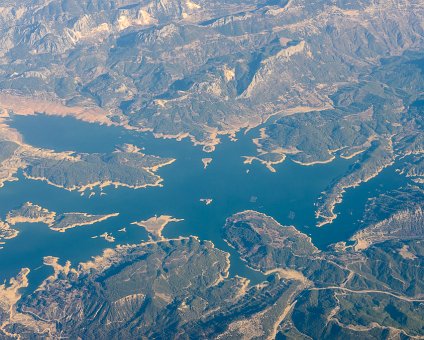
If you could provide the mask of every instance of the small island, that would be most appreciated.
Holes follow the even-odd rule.
[[[201,202],[205,204],[206,205],[210,205],[213,201],[213,199],[209,198],[201,198],[200,201]]]
[[[204,169],[206,169],[212,161],[214,159],[210,158],[202,158],[202,162],[204,166]]]
[[[107,242],[111,243],[115,242],[115,237],[110,233],[106,232],[98,236],[100,237],[107,241]]]
[[[56,213],[30,202],[27,202],[19,208],[11,211],[7,215],[6,220],[11,226],[20,223],[43,223],[49,226],[52,231],[64,232],[69,229],[81,226],[91,225],[119,215],[119,213],[106,214],[102,215],[91,215],[86,213],[76,212],[63,213],[59,214]]]
[[[166,215],[163,215],[159,216],[155,216],[143,221],[135,222],[131,223],[142,227],[155,239],[163,239],[162,232],[162,231],[168,223],[173,222],[179,222],[184,220],[182,219],[174,218],[174,217]]]

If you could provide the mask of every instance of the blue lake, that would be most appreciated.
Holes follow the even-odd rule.
[[[0,253],[0,280],[14,276],[23,266],[31,269],[30,280],[33,289],[52,269],[42,265],[43,256],[50,255],[60,257],[61,261],[70,260],[74,264],[100,254],[102,250],[118,244],[139,243],[149,238],[144,229],[130,223],[162,214],[184,219],[183,222],[168,224],[163,233],[166,238],[193,235],[205,240],[211,240],[217,248],[227,251],[231,254],[231,275],[246,276],[254,282],[262,280],[262,275],[246,267],[234,251],[222,239],[221,230],[226,218],[239,211],[251,209],[270,215],[283,225],[294,225],[301,231],[311,236],[314,243],[322,249],[335,242],[346,240],[358,229],[364,206],[368,198],[390,188],[396,188],[404,184],[405,179],[394,172],[394,167],[386,169],[374,179],[346,193],[342,203],[335,208],[339,216],[334,223],[321,228],[316,227],[314,204],[322,191],[335,179],[343,175],[355,160],[337,159],[331,163],[311,166],[302,166],[288,160],[276,166],[277,173],[271,172],[258,162],[251,165],[243,164],[242,156],[255,154],[255,146],[251,140],[258,135],[257,129],[238,135],[238,142],[232,142],[225,137],[212,154],[206,154],[198,147],[194,147],[187,139],[182,141],[156,139],[149,133],[137,133],[118,128],[85,123],[69,118],[37,117],[14,117],[11,126],[19,130],[29,144],[58,151],[72,150],[78,152],[112,152],[118,144],[129,143],[136,145],[149,154],[175,158],[176,162],[159,170],[158,174],[164,179],[163,186],[135,190],[126,188],[107,187],[103,191],[107,195],[99,195],[99,191],[92,197],[54,187],[45,183],[26,179],[21,176],[19,181],[6,183],[0,190],[0,218],[4,219],[7,212],[29,201],[56,212],[84,212],[95,214],[119,212],[120,216],[89,226],[79,227],[60,233],[52,231],[42,224],[21,224],[16,227],[21,231],[18,237],[7,241]],[[101,238],[90,238],[108,231],[116,238],[116,243],[109,243]],[[212,157],[213,161],[205,171],[201,160],[205,157]],[[213,198],[213,203],[207,206],[198,200],[202,198]],[[124,226],[127,233],[118,232]]]

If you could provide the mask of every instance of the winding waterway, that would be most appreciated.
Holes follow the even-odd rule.
[[[155,215],[171,215],[185,221],[169,224],[164,230],[163,235],[170,238],[182,236],[195,235],[204,240],[211,240],[217,248],[230,252],[231,266],[230,274],[244,276],[255,282],[264,279],[260,274],[246,267],[234,251],[222,239],[221,230],[226,218],[237,212],[248,209],[257,210],[273,217],[283,225],[292,225],[311,236],[314,243],[321,249],[335,242],[348,239],[358,227],[357,221],[362,217],[363,208],[368,198],[377,194],[383,189],[398,188],[406,179],[397,175],[393,167],[386,169],[374,179],[346,193],[342,203],[335,208],[339,216],[333,223],[322,228],[315,227],[314,204],[322,191],[336,178],[344,174],[355,159],[347,160],[337,158],[333,163],[310,166],[302,166],[288,160],[276,166],[277,173],[271,172],[259,163],[243,164],[242,156],[255,154],[255,147],[251,140],[258,135],[257,129],[238,135],[238,142],[233,142],[224,137],[214,153],[206,154],[198,147],[194,147],[187,139],[182,141],[155,139],[148,133],[136,133],[116,127],[109,127],[86,123],[69,118],[37,116],[33,117],[15,117],[11,125],[20,131],[29,144],[58,151],[72,150],[79,152],[112,152],[117,144],[130,143],[136,145],[149,154],[175,158],[176,162],[159,170],[158,174],[164,179],[163,186],[136,190],[125,188],[106,187],[103,191],[106,195],[100,195],[98,189],[93,197],[60,189],[41,182],[29,180],[20,175],[20,181],[6,183],[0,190],[0,218],[4,219],[7,212],[29,201],[56,212],[85,212],[93,214],[105,214],[119,212],[119,216],[93,225],[75,228],[63,233],[54,232],[42,224],[21,224],[16,226],[20,233],[17,238],[7,241],[0,253],[0,280],[14,276],[23,267],[31,268],[30,281],[35,287],[52,269],[42,265],[43,256],[50,255],[59,257],[62,262],[69,260],[74,264],[100,254],[103,249],[119,244],[138,243],[149,238],[142,227],[131,225],[131,222],[147,219]],[[90,238],[105,232],[111,233],[116,239],[116,243],[109,243],[101,238]],[[213,157],[212,163],[204,170],[202,161],[203,157]],[[214,201],[209,205],[200,202],[200,198],[210,198]],[[124,226],[128,232],[118,232]]]

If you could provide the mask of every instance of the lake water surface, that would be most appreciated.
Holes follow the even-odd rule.
[[[337,159],[331,163],[311,166],[302,166],[288,160],[276,166],[277,173],[271,172],[258,162],[251,165],[243,164],[242,156],[255,154],[255,147],[251,140],[258,135],[257,128],[245,135],[239,133],[237,142],[232,142],[225,137],[212,154],[206,154],[198,147],[194,147],[187,139],[182,141],[156,139],[149,133],[137,133],[118,128],[86,123],[71,118],[37,117],[15,117],[11,125],[20,131],[29,144],[58,151],[97,152],[111,152],[119,144],[130,143],[144,149],[147,154],[176,158],[176,162],[159,170],[158,174],[164,179],[163,186],[135,190],[126,188],[107,187],[103,191],[107,195],[99,195],[99,191],[92,197],[54,187],[42,182],[25,179],[20,175],[20,181],[7,183],[0,190],[0,218],[4,219],[7,212],[29,201],[56,212],[85,212],[93,214],[121,213],[117,217],[89,226],[78,227],[63,233],[54,232],[42,224],[17,224],[20,233],[17,238],[7,241],[0,253],[0,281],[15,275],[21,267],[31,268],[30,281],[33,289],[52,269],[41,265],[43,256],[51,255],[59,257],[61,261],[70,260],[74,264],[100,254],[103,249],[119,244],[138,243],[149,238],[142,227],[131,225],[131,222],[147,219],[155,215],[171,215],[185,221],[168,224],[163,233],[166,238],[193,235],[205,240],[211,240],[217,248],[227,251],[231,254],[231,265],[230,274],[244,276],[255,282],[262,280],[262,275],[246,267],[234,251],[222,239],[221,230],[226,218],[237,212],[249,209],[257,210],[273,217],[283,225],[294,225],[301,231],[311,236],[314,243],[322,249],[335,242],[348,239],[357,229],[366,200],[383,190],[399,187],[406,180],[395,172],[393,167],[385,170],[377,177],[355,189],[347,191],[342,203],[335,208],[340,217],[332,224],[321,228],[316,227],[314,204],[322,191],[335,179],[344,174],[355,159],[347,160]],[[116,238],[116,243],[109,243],[101,238],[90,238],[108,231]],[[212,157],[213,161],[205,171],[201,160],[205,157]],[[213,203],[207,206],[198,200],[202,198],[213,198]],[[127,233],[117,232],[125,226]]]

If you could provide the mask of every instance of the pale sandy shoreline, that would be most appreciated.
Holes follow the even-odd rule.
[[[284,114],[284,116],[323,110],[329,108],[330,104],[319,107],[298,106],[281,109],[258,116],[252,117],[244,121],[240,121],[240,117],[234,117],[231,127],[222,125],[218,129],[217,127],[203,126],[204,131],[208,134],[208,138],[203,140],[199,140],[188,131],[184,131],[174,134],[155,132],[153,128],[149,127],[130,126],[125,119],[119,123],[114,123],[109,117],[113,114],[95,105],[85,107],[79,106],[67,106],[52,94],[44,93],[37,98],[24,95],[9,91],[4,91],[0,93],[0,108],[5,111],[9,111],[16,115],[27,116],[31,116],[39,114],[43,114],[49,116],[68,117],[73,117],[84,122],[101,124],[109,126],[118,126],[128,130],[143,132],[151,132],[155,138],[170,139],[176,139],[178,142],[188,137],[194,146],[199,145],[203,147],[203,151],[209,153],[214,151],[216,147],[221,141],[219,136],[228,136],[232,142],[236,140],[235,136],[241,129],[246,129],[246,132],[263,124],[269,119],[274,116]]]
[[[212,161],[214,159],[210,158],[202,158],[202,161],[204,169],[208,169],[207,168]]]
[[[114,213],[102,215],[92,215],[81,212],[72,212],[57,214],[57,213],[27,201],[21,208],[9,212],[6,217],[7,224],[14,225],[22,223],[42,223],[47,225],[51,230],[64,233],[67,230],[77,227],[91,225],[98,223],[119,215],[119,213]],[[80,217],[80,221],[72,222],[60,227],[59,226],[63,219],[68,217],[74,218],[76,217]],[[29,215],[23,215],[24,212],[20,213],[20,209],[31,209]]]
[[[163,215],[159,216],[154,216],[146,220],[139,221],[137,222],[132,222],[131,224],[143,227],[148,233],[159,239],[163,239],[162,232],[163,230],[167,225],[168,224],[172,222],[179,222],[184,220],[182,219],[174,218],[174,217],[167,215]]]

